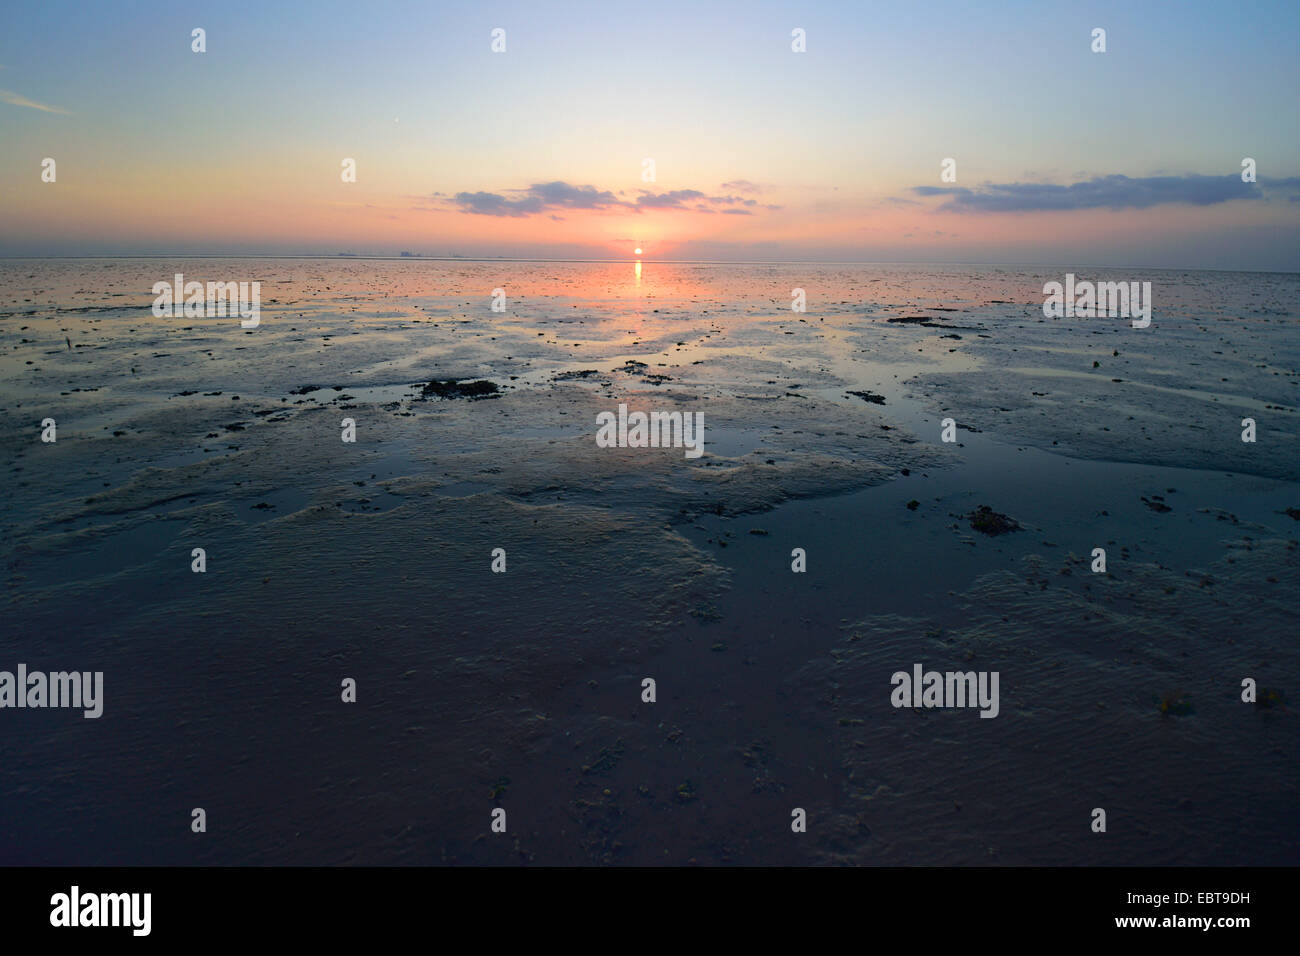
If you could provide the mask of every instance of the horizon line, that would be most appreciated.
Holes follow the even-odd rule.
[[[1167,272],[1222,272],[1239,274],[1286,275],[1300,274],[1300,268],[1290,270],[1128,265],[1066,265],[1062,263],[1041,263],[1006,261],[948,260],[877,260],[812,258],[804,259],[652,259],[648,257],[604,258],[518,256],[475,256],[389,255],[346,253],[318,254],[204,253],[141,253],[135,254],[40,255],[0,255],[0,261],[80,260],[95,259],[314,259],[325,260],[348,259],[377,261],[506,262],[595,263],[625,264],[644,263],[711,265],[789,265],[812,264],[847,265],[893,265],[1030,267],[1038,269],[1144,269]]]

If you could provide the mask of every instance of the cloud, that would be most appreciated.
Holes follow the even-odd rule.
[[[69,111],[61,108],[38,103],[12,91],[0,89],[0,100],[10,105],[29,108],[51,113],[69,115]]]
[[[593,186],[573,186],[560,181],[530,186],[529,193],[553,208],[557,206],[567,208],[596,209],[621,205],[612,192],[596,190]]]
[[[767,187],[743,179],[739,179],[721,184],[720,189],[750,194],[757,194],[763,192]]]
[[[1275,191],[1290,194],[1290,201],[1300,200],[1300,177],[1279,178],[1281,179],[1265,178],[1258,180],[1265,190],[1266,198],[1272,198],[1269,194]]]
[[[704,204],[716,206],[753,206],[757,204],[755,200],[730,195],[716,196],[709,196],[698,190],[687,189],[658,193],[643,191],[636,201],[637,206],[643,208],[676,208],[685,209],[692,208],[696,211],[711,212]],[[730,208],[722,212],[733,212]]]
[[[1131,178],[1123,175],[1101,176],[1068,185],[1032,183],[986,184],[973,188],[921,186],[913,188],[912,193],[923,197],[943,196],[948,198],[939,208],[946,211],[967,212],[1008,212],[1063,211],[1091,209],[1142,209],[1157,205],[1180,203],[1205,206],[1236,200],[1266,198],[1265,186],[1287,192],[1300,188],[1300,179],[1294,178],[1246,183],[1235,173],[1222,176],[1194,175]]]
[[[671,209],[705,212],[719,211],[737,213],[743,211],[737,207],[758,205],[755,200],[733,195],[710,196],[699,190],[685,189],[660,192],[645,190],[633,201],[621,200],[612,192],[587,185],[577,186],[561,181],[534,184],[523,190],[507,190],[502,193],[488,192],[460,192],[451,197],[452,204],[464,213],[519,218],[540,214],[552,214],[558,210],[603,210],[620,208],[638,212],[648,209]]]
[[[706,198],[704,193],[694,189],[676,190],[657,194],[651,192],[643,191],[642,195],[636,200],[636,204],[641,207],[658,208],[682,208],[689,200],[702,200]]]
[[[534,199],[510,200],[501,195],[487,192],[460,192],[453,197],[453,201],[460,207],[462,212],[484,215],[523,217],[542,210],[540,202]]]
[[[626,205],[609,192],[598,190],[591,186],[576,186],[558,181],[548,183],[534,184],[521,192],[520,198],[512,199],[500,194],[487,192],[459,192],[453,198],[453,202],[464,212],[483,215],[523,217],[556,209],[598,209]]]

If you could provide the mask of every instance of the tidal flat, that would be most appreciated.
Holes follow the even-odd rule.
[[[1041,288],[1067,267],[375,260],[343,259],[0,260],[0,376],[5,592],[1,669],[103,671],[102,718],[51,709],[0,710],[0,862],[7,864],[550,864],[1293,865],[1300,862],[1300,643],[1300,419],[1300,275],[1100,270],[1088,278],[1152,282],[1152,324],[1139,330],[1122,318],[1046,319]],[[937,669],[999,672],[1000,714],[892,708],[890,674],[919,662]],[[153,317],[151,287],[173,277],[262,283],[259,326],[228,317]],[[598,446],[597,418],[623,404],[634,411],[701,413],[705,451]],[[506,835],[489,830],[495,807],[508,811]],[[791,833],[792,809],[807,810],[807,833]],[[208,832],[190,832],[194,807],[206,809]],[[1245,678],[1262,689],[1258,703],[1241,701]],[[343,679],[356,680],[356,703],[340,700]],[[791,311],[794,288],[806,290],[807,312]],[[1097,807],[1107,809],[1107,832],[1090,829]]]

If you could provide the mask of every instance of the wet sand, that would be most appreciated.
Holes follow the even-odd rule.
[[[542,863],[1293,864],[1300,859],[1296,714],[1297,453],[1297,276],[1154,272],[1156,314],[1148,330],[1119,319],[1044,320],[1040,287],[1061,272],[1004,267],[806,266],[304,260],[71,260],[0,263],[0,407],[5,447],[6,662],[105,672],[105,717],[39,710],[0,713],[19,732],[0,737],[0,813],[25,824],[0,837],[4,863]],[[891,708],[889,674],[919,661],[932,668],[1000,671],[1001,716]],[[172,276],[262,281],[262,325],[247,331],[231,318],[154,319],[149,287]],[[618,405],[704,412],[707,451],[596,448],[595,416]],[[424,384],[452,379],[495,383],[496,398],[424,396]],[[1022,530],[989,538],[965,517],[982,504],[1015,518]],[[1242,677],[1285,693],[1290,703],[1266,708],[1239,702]],[[190,808],[207,809],[209,833],[189,832]],[[1107,548],[1108,574],[1089,571],[1091,548]],[[495,806],[508,810],[508,835],[488,831]],[[808,810],[808,833],[790,833],[791,808]],[[341,678],[357,679],[357,704],[339,701]],[[1108,833],[1088,830],[1096,806],[1108,808]],[[792,287],[807,289],[808,312],[789,311]],[[1241,418],[1257,419],[1259,441],[1241,443]],[[790,573],[794,547],[807,549],[808,573]],[[44,417],[57,419],[58,443],[39,441]],[[946,417],[960,424],[958,444],[939,441]],[[190,572],[193,547],[207,550],[207,573]],[[656,678],[658,702],[641,702],[642,678]],[[356,422],[356,444],[339,441],[343,418]],[[507,573],[490,571],[496,547],[507,550]],[[509,296],[505,313],[490,310],[495,287]],[[1191,705],[1161,713],[1167,696]]]

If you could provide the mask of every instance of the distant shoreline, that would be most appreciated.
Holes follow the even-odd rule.
[[[953,267],[991,267],[1024,270],[1139,270],[1169,273],[1227,273],[1235,275],[1297,275],[1300,270],[1248,270],[1244,269],[1126,265],[1097,265],[1057,263],[891,260],[784,259],[725,260],[721,259],[655,259],[647,257],[591,258],[556,257],[454,256],[327,254],[234,254],[152,253],[123,255],[0,256],[0,262],[44,261],[213,259],[220,260],[321,260],[465,262],[576,263],[621,264],[640,262],[648,264],[713,265],[814,265]]]

